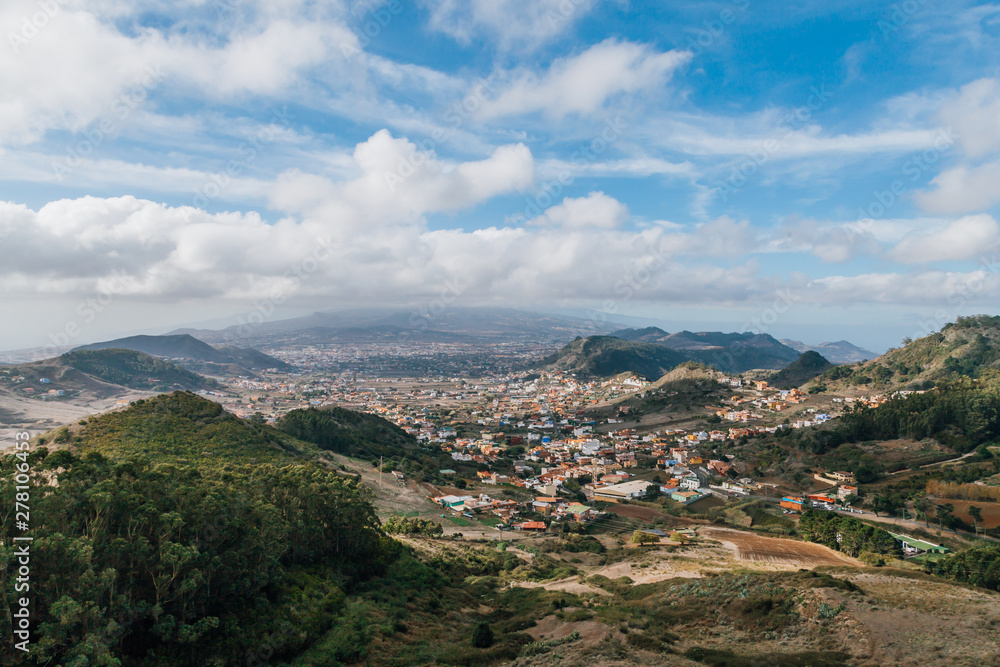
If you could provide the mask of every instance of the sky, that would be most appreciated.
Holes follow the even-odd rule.
[[[878,351],[938,329],[959,315],[1000,311],[1000,5],[953,0],[761,2],[757,0],[360,0],[4,0],[0,10],[0,349],[73,344],[206,322],[221,326],[341,308],[499,306],[575,314],[597,320],[658,321],[665,329],[753,330],[815,343],[845,338]]]

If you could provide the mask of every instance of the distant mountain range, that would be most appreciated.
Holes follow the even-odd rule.
[[[633,371],[655,380],[683,362],[696,361],[726,372],[737,373],[752,369],[781,369],[799,358],[799,353],[766,334],[681,331],[670,335],[656,327],[644,329],[624,329],[607,336],[594,336],[576,339],[554,354],[542,360],[541,365],[546,368],[580,373],[584,375],[605,377],[628,371]]]
[[[158,357],[170,359],[190,370],[202,373],[225,375],[251,374],[255,371],[274,369],[281,371],[291,370],[292,366],[274,357],[252,349],[224,346],[216,348],[188,334],[174,334],[161,336],[145,335],[134,336],[82,346],[73,350],[93,350],[122,349],[135,351]]]
[[[38,397],[53,392],[88,399],[103,399],[127,394],[129,389],[150,391],[195,390],[217,387],[217,383],[169,361],[140,352],[116,348],[104,350],[77,350],[49,359],[13,365],[0,366],[3,381],[0,385],[0,393],[18,397]]]
[[[801,353],[809,351],[815,351],[834,364],[853,363],[873,359],[880,355],[869,350],[856,346],[845,340],[822,343],[818,345],[808,345],[799,341],[787,339],[781,339],[781,343],[790,347]]]
[[[218,331],[186,329],[174,330],[171,334],[189,334],[209,343],[247,344],[272,346],[350,342],[457,342],[480,343],[513,342],[564,342],[580,335],[604,334],[620,326],[586,319],[551,315],[509,309],[448,307],[439,313],[432,314],[426,309],[401,310],[365,309],[317,313],[307,316],[252,325],[236,325]]]

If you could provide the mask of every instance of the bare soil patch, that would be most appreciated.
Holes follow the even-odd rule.
[[[728,545],[735,551],[738,559],[749,561],[792,565],[802,567],[861,565],[858,561],[822,545],[781,538],[767,537],[751,533],[715,527],[706,527],[698,532],[702,535],[716,539]]]

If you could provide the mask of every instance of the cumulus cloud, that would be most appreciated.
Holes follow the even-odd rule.
[[[628,208],[616,199],[598,191],[590,193],[587,197],[575,198],[565,198],[561,204],[549,208],[540,216],[532,220],[532,224],[550,224],[570,229],[577,228],[596,228],[613,229],[622,225],[629,217]]]
[[[889,258],[902,263],[917,264],[951,260],[956,261],[974,259],[996,247],[1000,238],[1000,227],[991,216],[985,214],[964,217],[954,221],[942,228],[910,234],[901,240],[889,253]]]
[[[491,100],[486,101],[480,108],[479,117],[486,119],[537,112],[542,112],[553,118],[562,118],[569,114],[590,114],[601,108],[609,98],[621,94],[634,93],[661,85],[678,68],[690,60],[691,52],[676,50],[660,53],[645,45],[608,39],[575,56],[558,60],[552,64],[548,71],[540,75],[533,72],[517,72],[508,84]]]
[[[985,210],[1000,202],[1000,159],[976,166],[962,165],[944,170],[931,180],[932,189],[915,193],[915,201],[924,211],[940,214],[951,214]]]
[[[485,160],[452,164],[441,161],[433,151],[423,150],[407,139],[393,137],[388,130],[381,130],[355,148],[354,158],[361,175],[351,181],[335,183],[325,178],[296,171],[287,172],[279,178],[272,192],[270,201],[273,207],[326,220],[331,225],[342,229],[412,223],[426,212],[463,209],[504,193],[526,189],[534,179],[534,164],[530,151],[522,144],[500,146]]]
[[[931,180],[930,189],[915,193],[915,201],[925,211],[942,214],[957,214],[987,210],[1000,202],[1000,158],[1000,80],[993,78],[983,78],[965,85],[941,104],[940,117],[944,124],[953,129],[962,152],[962,158],[958,164],[942,171]]]
[[[297,82],[305,69],[328,60],[341,43],[358,41],[352,33],[336,20],[279,19],[263,24],[249,23],[225,35],[220,43],[209,43],[189,33],[145,28],[126,35],[106,15],[99,3],[48,3],[55,10],[44,12],[37,1],[13,0],[0,5],[0,25],[13,28],[5,31],[5,48],[0,49],[0,88],[6,92],[0,102],[0,144],[30,142],[51,129],[81,130],[96,120],[117,117],[132,96],[141,96],[137,103],[149,99],[160,86],[173,86],[220,100],[237,95],[275,95]]]
[[[972,158],[982,157],[1000,149],[1000,81],[992,78],[983,78],[967,84],[942,104],[940,114],[942,120],[945,125],[954,128],[965,153]]]

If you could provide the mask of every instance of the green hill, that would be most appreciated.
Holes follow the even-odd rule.
[[[446,483],[439,472],[444,468],[468,469],[471,464],[459,463],[436,447],[430,448],[421,446],[415,438],[397,426],[376,415],[361,413],[337,407],[294,409],[282,417],[274,426],[284,433],[314,445],[321,449],[356,458],[366,459],[376,465],[381,458],[384,470],[399,470],[422,481],[437,483]]]
[[[216,386],[215,382],[183,368],[174,363],[156,358],[145,353],[122,349],[107,349],[105,350],[74,350],[59,357],[59,361],[70,367],[106,382],[134,389],[161,391],[176,389],[193,390]]]
[[[802,385],[835,366],[816,351],[808,351],[801,354],[799,358],[788,366],[769,377],[768,381],[773,386],[783,389],[788,389]]]
[[[978,315],[967,317],[959,317],[956,322],[945,325],[939,332],[914,340],[905,339],[903,348],[894,349],[873,360],[829,369],[821,378],[831,387],[886,391],[904,388],[917,389],[934,386],[937,382],[965,376],[976,378],[989,369],[1000,368],[1000,316]]]
[[[256,350],[233,347],[214,347],[188,334],[174,334],[170,335],[140,335],[86,345],[76,348],[73,352],[85,350],[125,349],[174,360],[192,370],[201,371],[238,372],[239,370],[256,371],[274,368],[283,371],[291,370],[292,366],[276,358]]]
[[[637,372],[651,379],[658,378],[685,361],[695,361],[728,373],[738,373],[757,368],[781,369],[799,357],[798,353],[766,334],[709,332],[695,333],[685,331],[660,337],[653,342],[648,341],[648,330],[639,330],[641,340],[625,340],[612,336],[593,336],[574,340],[555,353],[543,359],[540,364],[548,369],[574,372],[587,376],[606,377],[629,371]],[[634,335],[627,330],[623,335]]]
[[[649,378],[658,378],[674,367],[687,360],[683,354],[654,343],[626,341],[609,336],[593,336],[585,338],[578,338],[565,346],[556,353],[543,359],[541,364],[549,369],[575,372],[589,376],[606,377],[629,371],[633,371]]]
[[[228,413],[219,404],[189,392],[179,391],[136,401],[127,409],[91,417],[79,428],[62,427],[47,437],[57,443],[71,443],[82,452],[93,451],[116,458],[139,454],[161,460],[182,459],[198,466],[234,463],[287,463],[315,455],[318,450],[271,427],[253,424]]]
[[[35,479],[50,478],[58,483],[35,487],[31,494],[31,652],[25,655],[13,649],[8,634],[0,643],[0,662],[6,665],[241,665],[269,639],[269,654],[284,663],[340,626],[346,590],[383,573],[400,554],[399,546],[383,534],[367,490],[352,480],[308,459],[317,450],[272,428],[238,420],[216,404],[189,393],[179,392],[139,401],[124,411],[95,416],[81,426],[45,434],[37,444],[68,442],[76,447],[52,452],[36,447],[28,461]],[[6,572],[14,561],[12,537],[21,533],[7,514],[0,524],[0,565]],[[0,496],[13,503],[16,456],[0,457]],[[0,591],[0,613],[10,619],[16,604],[11,586]],[[332,661],[344,657],[335,648],[328,653]]]

